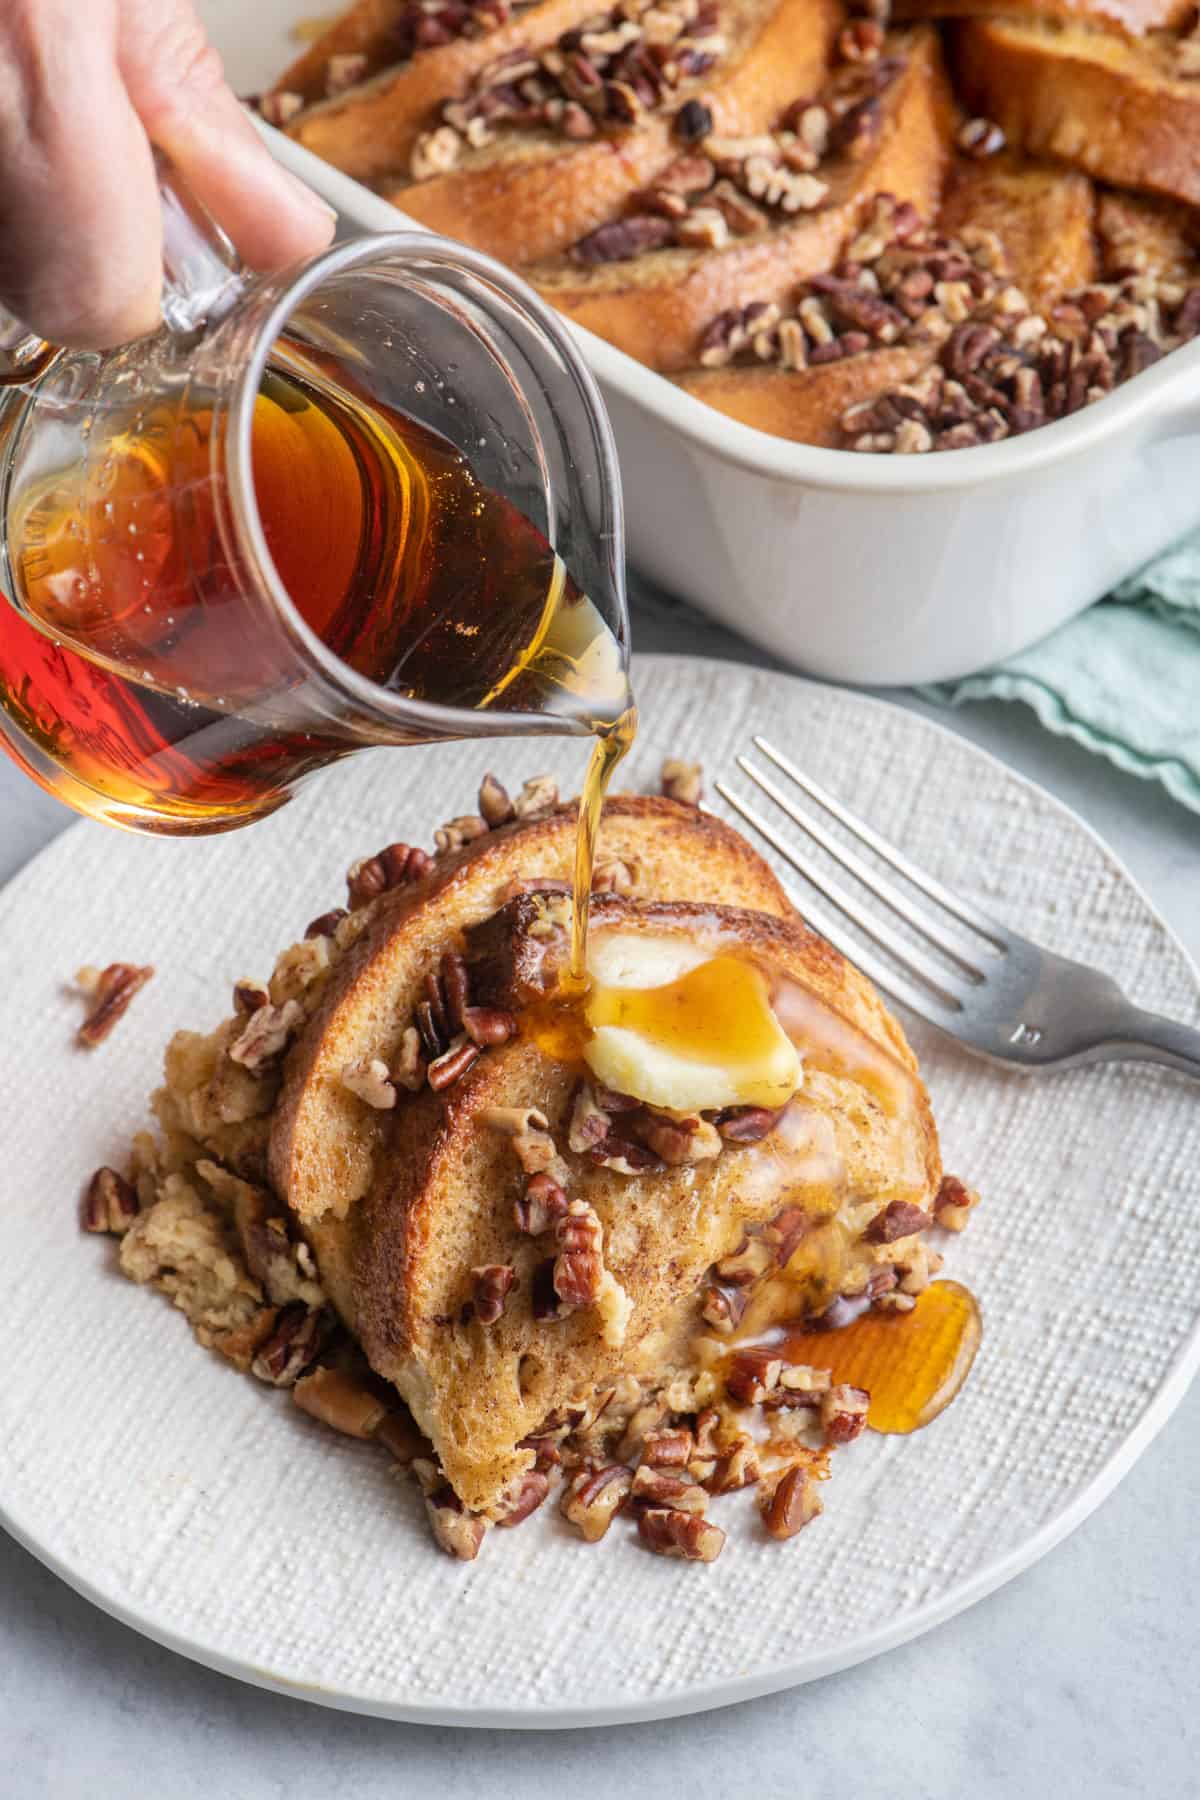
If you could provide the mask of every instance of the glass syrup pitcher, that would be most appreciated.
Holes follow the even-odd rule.
[[[82,812],[128,828],[181,835],[230,829],[277,809],[306,775],[364,746],[503,734],[596,734],[612,762],[632,733],[620,485],[611,431],[595,384],[555,315],[520,281],[490,259],[422,232],[353,238],[280,275],[246,277],[217,228],[164,172],[164,325],[156,335],[110,353],[54,351],[10,321],[0,341],[11,363],[0,405],[0,742],[35,780]]]

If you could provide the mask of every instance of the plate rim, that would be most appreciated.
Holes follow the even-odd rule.
[[[228,1653],[198,1637],[181,1634],[154,1613],[104,1592],[86,1571],[40,1542],[5,1500],[0,1472],[0,1526],[29,1554],[97,1608],[140,1635],[200,1665],[256,1687],[337,1710],[401,1722],[475,1729],[554,1730],[649,1722],[707,1711],[796,1687],[855,1666],[925,1634],[986,1597],[1035,1564],[1087,1520],[1133,1468],[1179,1406],[1200,1367],[1200,1305],[1173,1360],[1133,1426],[1072,1500],[1021,1543],[894,1623],[870,1629],[831,1647],[742,1676],[723,1679],[642,1700],[603,1695],[587,1706],[466,1707],[439,1701],[392,1700],[346,1688],[332,1689],[301,1682]],[[907,710],[892,700],[727,657],[649,652],[635,655],[635,677],[638,665],[728,666],[792,686],[817,689],[870,711],[900,714],[916,727],[952,740],[1082,828],[1124,882],[1130,886],[1184,964],[1200,993],[1200,965],[1117,852],[1088,821],[1050,790],[940,720]],[[82,827],[93,823],[82,818],[50,840],[0,886],[1,902]]]

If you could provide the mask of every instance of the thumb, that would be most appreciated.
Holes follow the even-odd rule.
[[[182,175],[192,193],[230,237],[244,261],[253,268],[273,269],[319,251],[332,239],[335,214],[311,190],[275,162],[226,83],[219,58],[208,42],[189,4],[179,0],[126,0],[120,26],[120,63],[130,98],[152,143],[163,150]]]

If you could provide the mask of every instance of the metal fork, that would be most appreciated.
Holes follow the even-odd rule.
[[[935,959],[859,896],[812,865],[763,812],[718,780],[716,790],[730,807],[892,960],[886,960],[858,942],[841,924],[794,893],[790,896],[807,921],[887,994],[976,1053],[995,1062],[1035,1070],[1117,1060],[1153,1062],[1200,1078],[1200,1031],[1136,1007],[1108,975],[1044,949],[1015,932],[923,870],[818,785],[764,738],[755,736],[753,745],[780,775],[871,850],[933,905],[924,904],[861,858],[800,807],[777,778],[742,755],[737,764],[755,787],[889,910],[942,953]]]

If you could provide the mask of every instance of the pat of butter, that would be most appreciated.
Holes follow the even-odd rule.
[[[593,982],[584,1004],[590,1034],[583,1052],[587,1066],[603,1085],[671,1112],[690,1113],[737,1105],[784,1106],[800,1083],[801,1062],[795,1047],[774,1017],[766,978],[757,967],[733,955],[715,955],[680,938],[614,933],[598,934],[588,968]]]

